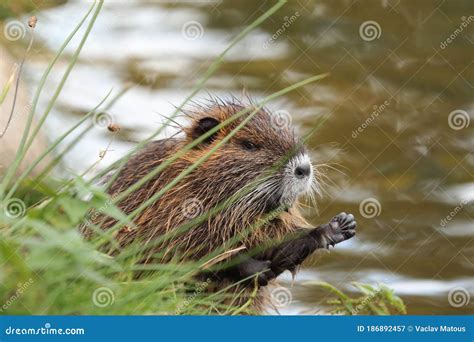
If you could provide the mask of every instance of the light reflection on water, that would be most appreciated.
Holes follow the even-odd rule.
[[[307,214],[315,224],[325,221],[340,211],[354,212],[360,225],[357,237],[320,258],[315,265],[308,265],[297,277],[293,288],[294,302],[281,313],[315,313],[324,311],[324,294],[301,284],[308,280],[323,280],[350,291],[349,281],[376,283],[385,282],[405,299],[410,314],[474,313],[474,297],[468,305],[460,308],[450,307],[447,296],[450,289],[460,286],[474,293],[474,228],[473,217],[474,123],[459,130],[449,127],[448,116],[453,111],[462,109],[473,120],[474,106],[472,91],[474,85],[473,62],[474,22],[443,49],[439,46],[461,23],[462,17],[474,14],[472,2],[467,0],[445,3],[414,2],[395,5],[388,1],[372,1],[370,6],[348,1],[292,2],[252,33],[230,52],[224,63],[197,98],[206,98],[208,92],[218,96],[239,95],[244,87],[257,99],[308,76],[330,71],[331,78],[296,91],[271,104],[273,110],[288,110],[303,133],[314,125],[318,118],[331,113],[329,120],[309,141],[316,162],[326,162],[338,169],[326,168],[321,169],[329,178],[324,198],[320,199],[319,212],[308,210]],[[248,2],[169,3],[135,2],[131,3],[107,2],[48,124],[51,138],[77,120],[77,113],[89,111],[113,86],[116,91],[128,81],[142,84],[132,89],[109,111],[123,131],[104,161],[104,165],[114,160],[158,127],[163,118],[159,114],[167,115],[185,98],[210,63],[242,28],[270,6]],[[46,10],[39,14],[41,26],[37,33],[49,49],[55,50],[88,7],[82,2],[70,2],[65,5]],[[95,162],[109,140],[105,130],[96,129],[70,153],[66,169],[77,171]],[[359,204],[366,198],[375,198],[380,204],[379,216],[364,218],[359,211]],[[361,39],[359,28],[365,21],[376,21],[380,27],[379,37],[369,41]],[[183,25],[193,20],[202,25],[201,37],[192,41],[182,34]],[[38,58],[29,69],[30,77],[37,79],[46,59]],[[297,11],[298,17],[269,43],[277,31]],[[291,285],[290,276],[283,275],[280,284]],[[446,225],[441,222],[462,204]],[[374,116],[374,107],[389,103]],[[51,80],[58,82],[61,67]],[[163,135],[173,134],[173,128],[167,128]],[[67,51],[72,54],[74,43]]]

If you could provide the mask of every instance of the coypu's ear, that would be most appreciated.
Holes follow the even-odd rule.
[[[199,137],[218,125],[219,125],[220,122],[216,119],[211,117],[206,117],[201,119],[197,122],[197,124],[193,127],[192,136],[193,140],[199,138]],[[211,142],[216,138],[217,134],[217,132],[208,137],[202,142],[206,144]]]

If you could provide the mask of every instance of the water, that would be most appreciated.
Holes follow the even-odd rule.
[[[398,3],[393,1],[292,1],[230,51],[222,66],[206,84],[206,89],[195,98],[205,98],[208,92],[217,96],[240,95],[243,88],[257,99],[312,75],[330,71],[332,77],[293,92],[270,104],[270,109],[287,111],[302,133],[309,131],[319,118],[329,114],[329,120],[309,139],[314,161],[332,166],[320,169],[327,175],[326,194],[319,201],[319,212],[309,208],[306,213],[315,225],[326,221],[340,211],[353,212],[358,220],[358,236],[319,258],[316,263],[304,267],[292,288],[293,302],[280,311],[287,314],[324,312],[327,296],[318,289],[303,285],[308,280],[323,280],[351,292],[350,282],[385,283],[404,299],[410,314],[474,314],[474,177],[474,102],[474,64],[474,4],[470,1],[422,1]],[[189,93],[211,62],[242,29],[271,6],[270,2],[241,1],[237,2],[116,2],[106,4],[48,123],[47,132],[52,139],[99,102],[112,87],[116,90],[128,82],[138,84],[109,111],[122,130],[101,165],[110,163],[158,127],[163,115],[169,114]],[[28,77],[37,80],[47,61],[48,51],[54,51],[88,8],[85,2],[69,3],[39,12],[37,55],[28,68]],[[100,152],[106,148],[110,138],[105,130],[97,128],[68,155],[65,172],[78,172],[97,160]],[[448,293],[460,287],[470,294],[461,307],[450,305]],[[291,275],[283,275],[279,283],[290,287]],[[198,22],[187,31],[188,37],[181,31],[191,21]],[[62,60],[58,71],[64,70],[67,60]],[[164,135],[174,133],[169,127]],[[78,42],[74,40],[68,54]],[[52,79],[58,81],[59,72]]]

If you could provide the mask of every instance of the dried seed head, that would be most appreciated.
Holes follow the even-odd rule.
[[[120,126],[116,125],[118,124],[112,123],[108,125],[107,128],[109,131],[115,133],[119,131],[120,130]]]
[[[37,18],[36,16],[32,16],[28,21],[28,26],[31,28],[35,28],[37,23]]]
[[[124,227],[120,229],[119,233],[129,233],[133,230],[128,226],[124,226]]]

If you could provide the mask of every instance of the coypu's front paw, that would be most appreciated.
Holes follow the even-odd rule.
[[[351,214],[347,214],[343,212],[334,217],[325,228],[325,236],[327,239],[328,244],[333,246],[336,244],[349,239],[355,235],[356,231],[356,222],[354,216]]]

